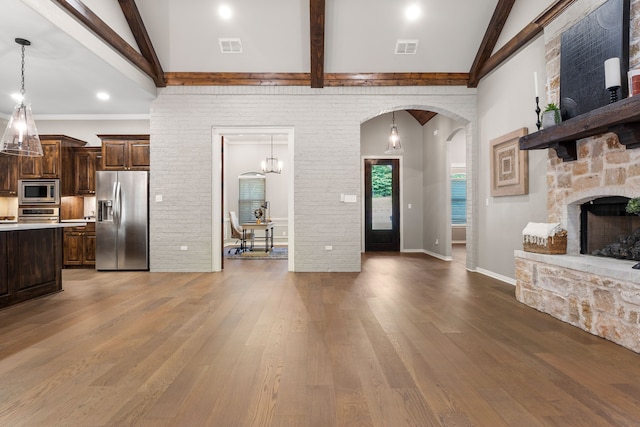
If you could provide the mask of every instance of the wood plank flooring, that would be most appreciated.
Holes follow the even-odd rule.
[[[95,272],[91,270],[64,270],[64,292],[0,311],[0,426],[382,426],[640,426],[640,355],[561,322],[516,302],[512,286],[465,270],[461,261],[444,262],[422,254],[364,254],[362,273],[287,273],[287,261],[226,260],[224,273],[197,273]]]

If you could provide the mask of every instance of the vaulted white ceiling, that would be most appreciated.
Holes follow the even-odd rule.
[[[69,115],[143,115],[149,113],[149,105],[156,95],[154,82],[125,60],[71,17],[52,0],[2,0],[0,17],[0,114],[9,115],[15,103],[9,95],[20,91],[20,47],[13,41],[17,37],[29,39],[33,44],[26,49],[26,90],[36,116]],[[135,0],[164,72],[239,72],[310,73],[310,25],[309,0]],[[324,63],[324,73],[469,72],[498,0],[326,0]],[[117,0],[83,0],[86,5],[138,50]],[[554,0],[517,0],[512,13],[523,22],[508,21],[501,38],[507,41]],[[219,38],[240,38],[243,52],[239,54],[222,54],[219,45]],[[416,55],[396,55],[395,50],[397,40],[418,40]],[[415,21],[405,18],[406,7],[416,5],[421,13]],[[229,6],[231,18],[224,20],[218,13],[221,5]],[[96,98],[97,91],[110,92],[110,101],[101,101]]]

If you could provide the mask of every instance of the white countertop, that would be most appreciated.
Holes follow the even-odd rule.
[[[88,222],[79,220],[76,222],[48,223],[4,223],[0,224],[0,232],[15,231],[29,230],[42,229],[59,228],[79,226],[86,226]]]

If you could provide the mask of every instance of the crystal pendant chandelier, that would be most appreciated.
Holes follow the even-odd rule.
[[[20,38],[16,38],[15,42],[22,46],[21,67],[21,95],[19,103],[16,105],[0,142],[0,152],[11,155],[28,156],[42,156],[43,152],[30,105],[25,105],[25,89],[24,85],[25,55],[25,46],[32,44],[27,40]]]
[[[275,173],[280,174],[282,171],[282,162],[273,156],[273,136],[271,136],[271,153],[270,157],[267,157],[266,160],[261,162],[261,169],[263,173]]]
[[[391,130],[389,138],[388,147],[384,154],[402,154],[404,151],[402,147],[400,137],[398,131],[397,125],[395,123],[395,111],[392,114],[392,119]]]

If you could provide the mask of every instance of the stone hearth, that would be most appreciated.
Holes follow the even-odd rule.
[[[640,354],[640,271],[631,268],[636,262],[580,255],[547,255],[516,251],[516,297],[520,302],[593,334],[617,343]]]

